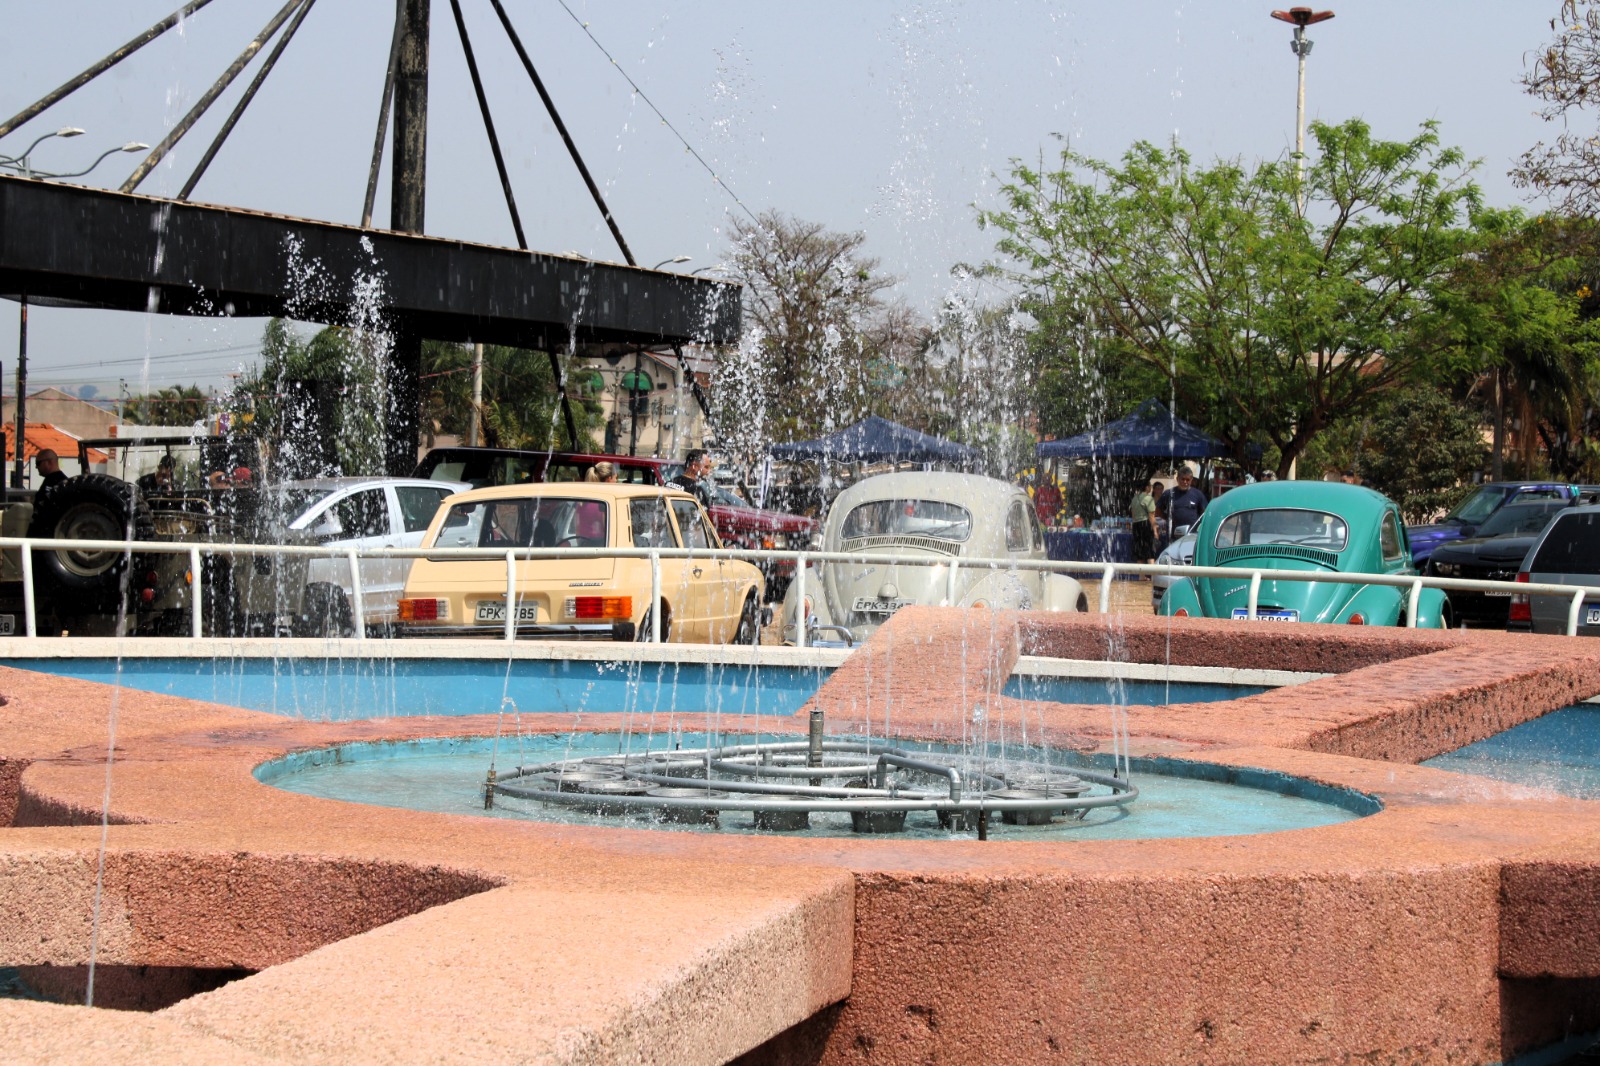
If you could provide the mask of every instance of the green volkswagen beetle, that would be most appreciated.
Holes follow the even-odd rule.
[[[1240,570],[1237,578],[1184,578],[1174,581],[1159,606],[1160,615],[1248,619],[1250,572],[1260,570],[1297,571],[1313,575],[1324,573],[1402,575],[1416,574],[1402,520],[1395,502],[1370,489],[1340,483],[1288,481],[1259,483],[1234,489],[1210,504],[1199,522],[1193,565]],[[1263,577],[1257,596],[1256,620],[1406,626],[1409,587],[1310,580],[1275,580]],[[1426,587],[1420,591],[1415,626],[1422,628],[1449,628],[1449,606],[1441,590]]]

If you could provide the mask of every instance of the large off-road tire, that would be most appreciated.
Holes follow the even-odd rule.
[[[150,510],[136,486],[117,478],[99,474],[85,474],[39,493],[27,535],[38,538],[148,541],[154,539],[154,524]],[[130,562],[128,551],[56,549],[34,551],[34,572],[43,593],[72,601],[73,608],[100,608],[118,603],[122,593],[122,578]]]
[[[295,632],[297,636],[318,637],[347,637],[354,634],[353,614],[343,589],[331,584],[319,583],[307,586],[296,621]]]

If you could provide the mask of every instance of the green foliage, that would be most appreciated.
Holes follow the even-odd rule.
[[[123,419],[128,422],[143,425],[188,426],[203,421],[212,408],[212,397],[201,390],[198,385],[165,387],[152,393],[126,399],[120,406]]]
[[[1362,477],[1364,483],[1396,500],[1408,522],[1423,522],[1443,512],[1471,490],[1472,475],[1481,470],[1488,453],[1478,418],[1436,389],[1421,385],[1387,394],[1360,425],[1343,427],[1358,430],[1358,450],[1350,464]]]
[[[1021,285],[1047,350],[1078,353],[1076,366],[1058,354],[1058,373],[1041,373],[1044,388],[1074,387],[1111,367],[1110,383],[1124,401],[1153,374],[1166,378],[1178,414],[1226,441],[1241,462],[1251,442],[1268,442],[1278,450],[1281,474],[1325,426],[1368,410],[1377,397],[1402,382],[1428,379],[1448,350],[1433,296],[1474,236],[1465,225],[1479,198],[1459,150],[1442,147],[1431,123],[1408,142],[1377,141],[1365,123],[1352,119],[1340,125],[1312,124],[1316,152],[1304,176],[1286,159],[1250,167],[1226,159],[1204,169],[1176,144],[1165,150],[1141,141],[1113,164],[1064,150],[1057,171],[1014,164],[1001,210],[982,213],[982,223],[999,231],[997,247],[1011,265],[996,269]],[[1042,396],[1039,406],[1072,417],[1082,407],[1080,387],[1070,396]],[[1141,363],[1144,375],[1122,367]]]
[[[484,346],[482,403],[480,409],[480,442],[486,446],[537,449],[567,449],[567,430],[560,406],[559,387],[549,353],[495,345]],[[448,434],[466,440],[472,403],[471,373],[473,346],[429,341],[423,348],[423,431],[429,443],[439,434]],[[580,450],[593,448],[601,425],[601,408],[597,402],[571,394],[570,402]],[[566,356],[557,356],[567,373],[571,373],[571,359]]]

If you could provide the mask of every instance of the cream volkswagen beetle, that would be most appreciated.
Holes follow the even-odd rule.
[[[790,585],[783,607],[784,639],[795,642],[797,618],[805,618],[807,643],[859,643],[900,608],[911,604],[1074,611],[1087,611],[1087,599],[1079,583],[1068,576],[1032,569],[987,567],[966,562],[981,559],[1044,561],[1047,557],[1041,530],[1027,494],[1011,483],[971,474],[917,471],[870,476],[841,493],[832,504],[823,529],[821,550],[828,552],[901,555],[927,562],[907,563],[817,561],[806,569],[804,602],[797,597],[798,583]],[[956,567],[952,596],[950,567]]]

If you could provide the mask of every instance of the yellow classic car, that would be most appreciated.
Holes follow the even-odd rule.
[[[429,526],[422,548],[506,549],[515,561],[514,603],[507,603],[508,573],[506,558],[460,558],[443,554],[416,559],[399,605],[402,632],[413,635],[498,635],[504,632],[510,612],[517,635],[651,640],[651,568],[649,558],[622,558],[589,552],[567,556],[530,558],[523,549],[683,548],[692,552],[722,547],[700,503],[688,493],[647,485],[595,483],[550,483],[486,487],[447,497]],[[661,559],[661,639],[682,642],[758,642],[763,588],[760,570],[741,559],[693,557]]]

